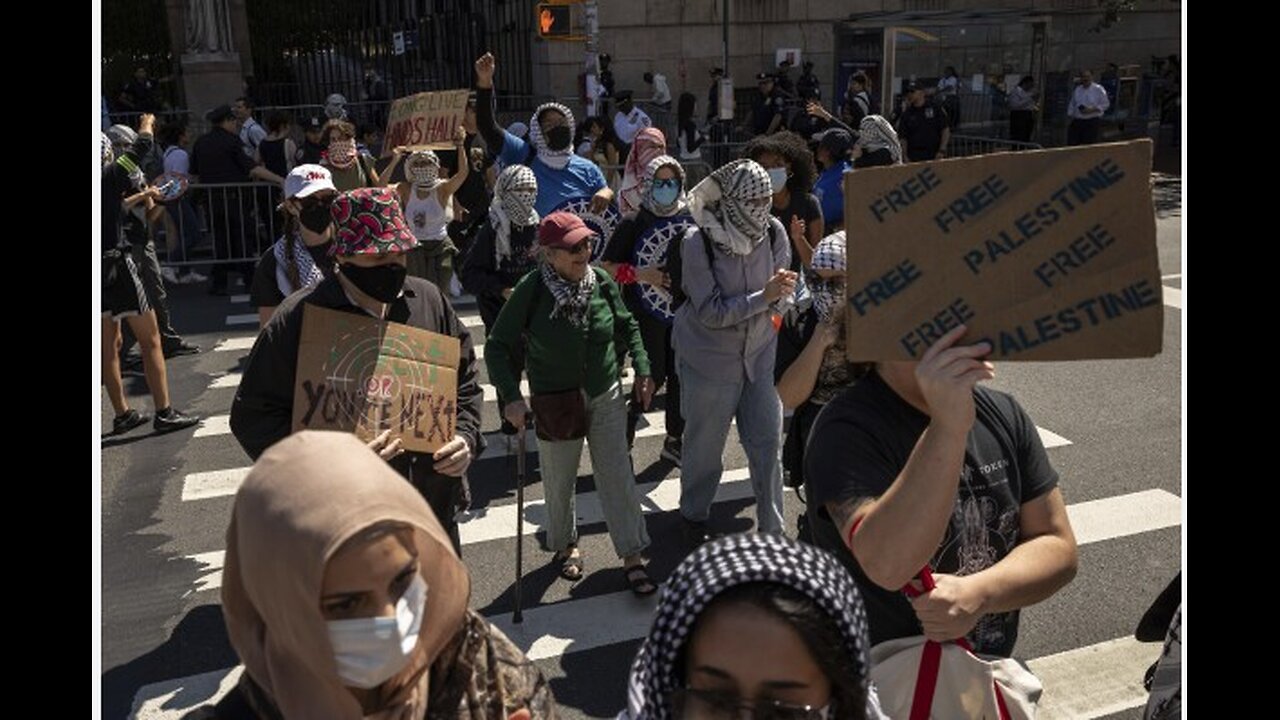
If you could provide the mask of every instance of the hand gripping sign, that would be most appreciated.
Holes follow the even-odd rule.
[[[1151,142],[1143,141],[985,156],[857,170],[845,174],[847,249],[847,344],[849,361],[917,360],[936,339],[962,323],[969,328],[961,343],[990,342],[997,360],[1056,360],[1149,357],[1162,351],[1163,307],[1150,182]]]

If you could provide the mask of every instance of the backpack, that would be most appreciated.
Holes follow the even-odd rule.
[[[672,246],[668,248],[665,270],[670,279],[672,299],[671,308],[673,313],[688,299],[683,287],[682,268],[682,245],[694,233],[699,231],[702,235],[704,248],[707,255],[709,268],[714,266],[715,253],[712,241],[707,234],[697,227],[691,227],[679,240],[673,240]],[[776,226],[772,219],[769,225],[770,245],[771,253],[778,240]]]

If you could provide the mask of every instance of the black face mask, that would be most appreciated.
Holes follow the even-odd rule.
[[[299,212],[299,219],[302,225],[314,233],[322,233],[332,224],[332,218],[329,206],[325,204],[304,204]]]
[[[567,149],[571,143],[572,137],[572,132],[567,125],[562,125],[551,129],[545,133],[548,148],[557,151]]]
[[[634,106],[632,102],[629,101],[625,102],[619,102],[618,107],[619,111],[625,114],[630,112]]]
[[[399,264],[392,264],[369,267],[356,266],[350,263],[345,263],[340,266],[341,273],[365,294],[383,303],[390,303],[398,297],[403,288],[407,273],[407,268]]]

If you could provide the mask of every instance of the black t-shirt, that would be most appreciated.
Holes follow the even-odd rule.
[[[823,218],[819,201],[812,193],[792,190],[788,205],[781,209],[770,205],[771,214],[780,220],[789,237],[791,220],[795,215],[806,221],[806,227],[814,221]],[[801,270],[802,261],[798,253],[792,252],[790,270],[797,271]]]
[[[646,208],[641,207],[634,216],[623,219],[617,226],[601,258],[604,261],[622,264],[633,264],[635,246],[639,237],[656,223],[657,218]],[[639,290],[632,284],[623,287],[623,294],[630,308],[638,307]]]
[[[265,167],[282,178],[287,176],[289,172],[285,154],[286,144],[286,137],[275,140],[264,139],[258,145],[258,152]]]
[[[190,169],[191,174],[199,176],[200,183],[244,183],[250,181],[250,172],[255,164],[244,152],[239,137],[219,127],[215,127],[198,139],[192,149]]]
[[[903,468],[930,419],[895,393],[874,371],[828,403],[811,429],[805,461],[806,485],[810,499],[808,510],[815,543],[837,556],[853,572],[867,608],[871,644],[923,633],[906,596],[877,586],[863,574],[824,507],[824,503],[883,496]],[[956,505],[944,536],[930,563],[935,572],[968,576],[989,567],[1008,555],[1019,540],[1020,506],[1045,494],[1057,486],[1058,476],[1050,464],[1033,421],[1010,395],[979,386],[975,390],[976,421],[968,437]],[[967,637],[978,652],[1011,657],[1017,637],[1019,611],[984,616]]]
[[[910,106],[903,112],[899,125],[899,134],[906,140],[909,159],[913,161],[929,160],[934,158],[940,148],[943,130],[950,127],[946,113],[938,104],[927,103],[921,107]]]
[[[279,288],[276,275],[278,265],[273,246],[261,255],[249,288],[250,304],[254,308],[279,306],[286,296]],[[307,250],[316,265],[326,277],[333,275],[332,269],[334,262],[328,255],[330,243],[317,246],[308,246]]]

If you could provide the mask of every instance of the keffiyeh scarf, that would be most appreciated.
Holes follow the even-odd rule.
[[[767,171],[754,160],[740,159],[722,166],[693,188],[690,194],[689,207],[694,220],[711,238],[714,243],[727,253],[740,256],[749,255],[765,237],[770,219],[770,207],[768,203],[752,202],[772,198],[772,186]]]
[[[545,261],[540,264],[540,272],[545,285],[552,294],[555,302],[555,307],[551,313],[552,318],[559,316],[566,318],[574,328],[583,329],[587,328],[587,312],[596,284],[595,270],[589,266],[582,280],[572,283],[560,277],[550,263]]]

